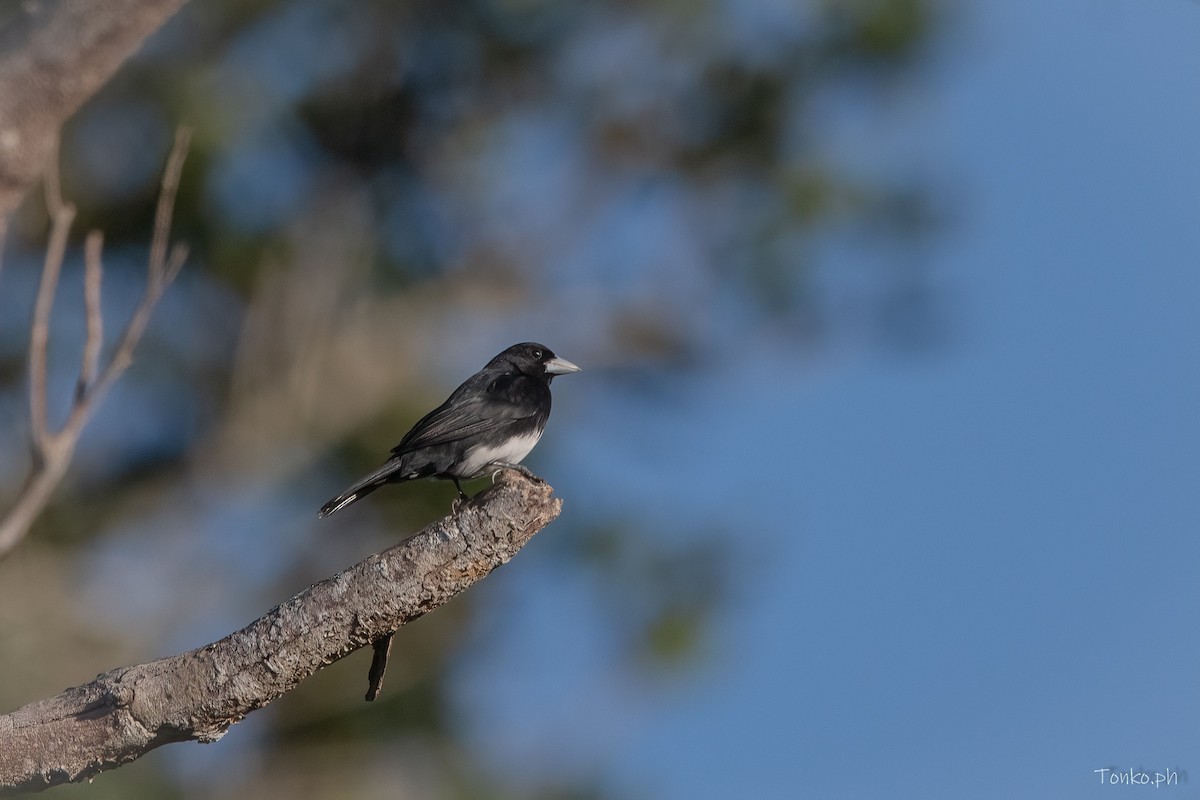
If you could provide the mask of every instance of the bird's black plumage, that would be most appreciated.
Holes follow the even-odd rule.
[[[462,496],[460,480],[480,477],[490,468],[518,464],[539,440],[551,410],[550,384],[554,376],[579,371],[575,365],[556,356],[548,347],[535,343],[515,344],[493,358],[487,365],[457,388],[443,404],[419,420],[392,451],[392,457],[378,470],[366,476],[320,508],[320,517],[336,512],[383,485],[427,477],[452,479]]]

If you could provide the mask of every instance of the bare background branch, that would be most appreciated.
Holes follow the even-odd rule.
[[[50,317],[66,250],[67,239],[76,214],[75,206],[62,202],[56,160],[51,158],[51,166],[45,174],[47,208],[51,221],[51,228],[31,325],[29,349],[30,389],[30,417],[35,456],[44,460],[51,446],[49,427],[46,415],[47,401],[47,366],[46,362]],[[0,552],[3,548],[3,526],[0,526]]]
[[[102,237],[97,231],[89,234],[85,248],[85,300],[86,334],[80,371],[68,418],[59,430],[51,431],[47,411],[47,351],[51,313],[75,208],[62,200],[55,159],[46,171],[46,198],[51,221],[51,231],[31,325],[29,352],[30,380],[30,414],[33,455],[30,471],[11,510],[0,521],[0,559],[19,543],[43,509],[68,468],[83,428],[106,392],[132,362],[133,353],[165,288],[176,276],[188,252],[183,245],[169,246],[173,210],[183,164],[190,144],[190,130],[179,129],[164,171],[157,206],[145,289],[106,365],[97,373],[104,328],[100,308],[101,253]]]
[[[184,5],[187,0],[44,0],[24,3],[0,33],[0,218],[7,216],[18,204],[49,162],[61,126],[155,30]]]
[[[76,389],[76,399],[80,398],[95,379],[103,341],[103,319],[101,311],[101,295],[103,234],[99,231],[91,231],[85,242],[85,280],[84,287],[86,326],[86,335],[79,376]]]
[[[307,589],[240,630],[213,644],[168,658],[107,672],[93,681],[0,717],[0,792],[29,791],[92,778],[101,771],[127,763],[166,743],[191,740],[207,742],[219,740],[230,726],[289,691],[313,673],[365,645],[385,639],[399,627],[440,606],[513,557],[520,548],[560,514],[562,502],[544,482],[507,469],[499,474],[498,482],[452,514],[401,543]],[[373,662],[370,683],[376,694],[378,679]]]

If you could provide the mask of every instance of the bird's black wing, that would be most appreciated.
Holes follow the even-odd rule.
[[[427,448],[451,443],[479,434],[501,430],[508,424],[538,413],[535,403],[532,409],[516,400],[524,393],[508,386],[512,381],[511,376],[503,376],[489,381],[470,381],[462,386],[442,405],[421,419],[392,451],[393,456],[377,470],[363,478],[324,505],[319,513],[320,518],[329,515],[360,499],[391,480],[405,480],[415,476],[407,473],[414,467],[404,456]],[[418,467],[417,475],[430,475],[436,470],[432,463]]]
[[[454,392],[447,401],[418,421],[391,452],[397,456],[424,448],[452,442],[500,428],[509,423],[535,416],[539,413],[540,408],[533,393],[535,389],[526,376],[505,374],[495,377],[479,375],[480,381],[469,381]]]

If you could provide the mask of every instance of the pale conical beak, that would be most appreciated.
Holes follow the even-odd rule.
[[[581,371],[581,368],[563,358],[555,357],[544,362],[544,367],[547,374],[554,375],[559,375],[572,373]]]

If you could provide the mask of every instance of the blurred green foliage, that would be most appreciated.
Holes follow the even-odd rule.
[[[205,643],[341,566],[444,513],[451,487],[425,484],[382,493],[351,522],[314,527],[311,513],[328,494],[381,459],[394,438],[475,365],[456,336],[493,342],[546,297],[559,298],[568,342],[554,347],[581,363],[653,362],[679,368],[713,344],[709,298],[720,297],[740,316],[787,319],[819,336],[820,297],[812,271],[820,238],[849,224],[874,231],[899,248],[937,222],[926,188],[847,160],[823,111],[832,96],[868,108],[921,60],[940,17],[932,0],[816,0],[806,3],[633,0],[627,2],[316,0],[190,3],[71,123],[62,143],[65,193],[80,205],[79,227],[106,231],[106,311],[119,320],[138,290],[161,163],[177,123],[196,127],[177,210],[176,232],[194,254],[157,315],[136,368],[113,394],[82,447],[71,478],[19,554],[0,565],[0,576],[24,570],[29,582],[3,578],[0,672],[25,659],[47,661],[46,641],[70,643],[46,671],[0,688],[6,707],[14,707],[118,665]],[[395,797],[400,773],[410,797],[581,798],[608,796],[603,776],[583,769],[567,776],[538,763],[486,767],[451,679],[482,602],[504,602],[505,593],[482,587],[400,633],[382,700],[363,705],[368,653],[331,667],[200,755],[160,752],[99,779],[89,792],[122,797]],[[685,546],[656,539],[634,513],[617,522],[563,517],[545,551],[549,569],[595,576],[597,618],[632,670],[667,677],[704,661],[711,621],[735,581],[723,531],[701,531]],[[47,225],[35,199],[26,205],[14,229],[0,299],[0,401],[13,421],[22,414],[24,325]],[[65,397],[79,337],[77,253],[68,265],[54,331],[55,388]],[[885,317],[896,297],[922,308],[920,272],[897,270],[878,312]],[[23,429],[13,422],[0,464],[10,495],[19,489]]]

